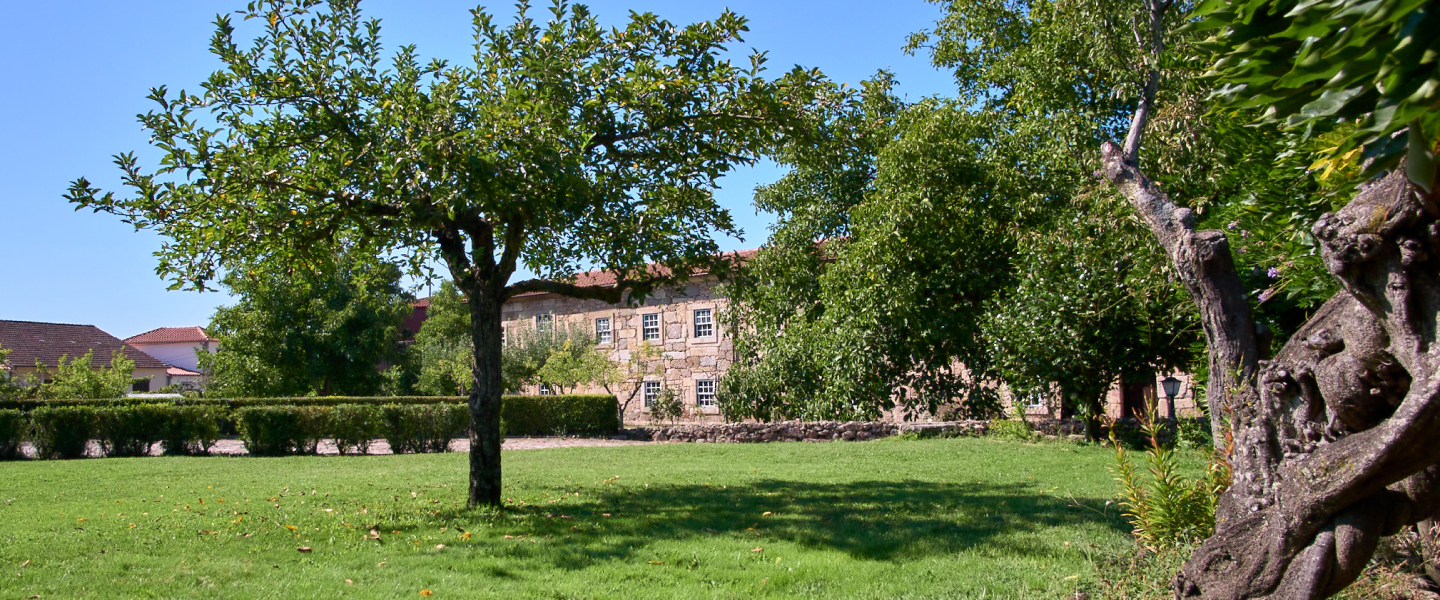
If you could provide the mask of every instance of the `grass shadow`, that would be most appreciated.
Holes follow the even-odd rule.
[[[508,554],[549,561],[558,569],[582,569],[600,562],[627,559],[650,548],[656,541],[707,538],[758,546],[780,540],[811,549],[840,551],[855,559],[879,561],[915,560],[983,546],[998,553],[1039,557],[1054,555],[1060,542],[1045,537],[1086,527],[1125,533],[1130,529],[1117,514],[1103,511],[1104,500],[1056,498],[1022,484],[940,483],[921,481],[868,481],[828,484],[778,480],[763,480],[747,485],[654,485],[643,488],[615,486],[585,489],[587,499],[551,505],[527,505],[508,509],[503,516],[488,519],[498,528],[532,540],[559,538],[566,543],[541,545],[515,544]]]

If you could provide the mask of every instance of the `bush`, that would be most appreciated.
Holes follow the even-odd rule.
[[[383,436],[385,420],[383,412],[379,406],[360,404],[338,405],[330,410],[329,426],[327,430],[328,435],[333,438],[339,453],[343,455],[352,453],[367,454],[371,441]]]
[[[35,409],[30,413],[34,429],[34,438],[37,455],[41,458],[79,458],[85,456],[88,442],[92,435],[96,408],[89,406],[48,406]]]
[[[169,455],[206,455],[220,436],[220,421],[223,415],[221,410],[214,406],[169,406],[165,409],[159,437],[164,442],[164,454]]]
[[[329,408],[322,406],[254,406],[237,409],[232,415],[246,449],[251,455],[266,456],[279,456],[314,453],[319,440],[325,432]]]
[[[990,422],[987,429],[989,435],[1001,439],[1017,441],[1034,441],[1036,437],[1034,431],[1028,422],[1020,419],[997,419]]]
[[[502,419],[509,433],[516,435],[612,435],[619,430],[618,401],[614,395],[559,395],[555,396],[505,396],[502,406]]]
[[[0,460],[9,460],[23,458],[21,443],[24,437],[26,421],[22,412],[18,410],[9,409],[0,411]]]
[[[111,457],[128,457],[148,455],[152,446],[160,440],[164,429],[166,413],[170,407],[156,404],[132,404],[134,405],[93,408],[95,419],[93,432],[98,439],[103,453]]]
[[[1230,484],[1230,467],[1218,453],[1211,453],[1211,463],[1206,476],[1192,479],[1179,474],[1178,457],[1172,445],[1161,439],[1163,424],[1155,422],[1153,413],[1140,420],[1140,430],[1149,440],[1145,461],[1150,475],[1148,483],[1141,479],[1114,427],[1108,435],[1116,453],[1115,478],[1122,486],[1121,509],[1133,527],[1133,532],[1138,542],[1150,550],[1159,550],[1202,540],[1213,533],[1216,504],[1219,496]]]
[[[415,405],[397,405],[385,405],[380,408],[383,415],[383,433],[392,453],[420,453],[448,451],[450,440],[465,435],[469,428],[469,414],[467,405],[447,404]]]

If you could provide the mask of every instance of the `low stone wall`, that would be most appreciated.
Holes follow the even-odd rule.
[[[774,423],[739,423],[662,426],[650,426],[624,430],[621,434],[624,438],[660,442],[735,443],[751,443],[785,441],[844,441],[876,439],[913,431],[923,436],[983,435],[989,425],[983,421],[931,423],[857,422],[822,421],[815,422],[785,421]]]
[[[988,421],[967,421],[897,423],[893,422],[789,421],[771,423],[750,422],[715,424],[690,424],[666,426],[645,426],[622,430],[616,438],[621,439],[679,443],[752,443],[790,441],[816,442],[869,440],[910,433],[923,437],[983,436],[988,433],[989,425]],[[1083,433],[1083,422],[1073,419],[1045,419],[1030,422],[1038,434],[1049,437],[1075,436]]]

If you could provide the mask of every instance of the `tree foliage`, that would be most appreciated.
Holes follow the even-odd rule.
[[[211,50],[223,63],[196,94],[156,88],[150,96],[158,108],[139,117],[164,155],[157,170],[146,170],[131,153],[117,156],[130,197],[103,192],[79,178],[66,196],[79,207],[105,211],[163,235],[159,271],[178,287],[203,288],[224,268],[268,259],[288,264],[325,254],[324,241],[349,238],[366,255],[401,257],[416,271],[440,262],[470,306],[475,363],[472,402],[471,504],[500,504],[499,404],[502,390],[500,306],[513,295],[537,291],[616,302],[641,300],[653,290],[686,280],[699,270],[723,276],[729,269],[711,234],[740,234],[712,194],[719,177],[770,149],[815,75],[799,68],[781,82],[763,77],[764,54],[754,53],[743,67],[720,57],[747,30],[746,20],[727,10],[711,21],[679,26],[647,13],[632,13],[624,27],[604,28],[586,7],[556,1],[538,19],[523,1],[513,24],[499,27],[484,9],[474,9],[475,52],[466,62],[423,61],[413,45],[386,56],[377,20],[364,18],[356,0],[256,0],[239,13],[260,30],[248,44],[240,44],[230,16],[218,16]],[[615,286],[576,286],[569,277],[583,265],[615,274]],[[522,265],[538,278],[511,282]]]
[[[208,373],[207,393],[224,397],[278,397],[316,395],[364,396],[378,393],[386,380],[379,368],[399,358],[399,325],[410,310],[410,295],[400,286],[400,271],[395,265],[359,259],[350,254],[343,254],[310,268],[284,269],[267,263],[236,269],[223,278],[223,284],[240,299],[234,306],[218,308],[207,330],[219,342],[216,352],[200,355],[200,367]]]
[[[1440,2],[1433,0],[1366,1],[1360,0],[1269,0],[1246,2],[1210,0],[1199,5],[1193,15],[1202,18],[1193,29],[1212,33],[1202,48],[1218,54],[1210,72],[1221,84],[1214,94],[1225,107],[1261,108],[1263,121],[1278,121],[1290,128],[1328,130],[1333,122],[1342,121],[1355,125],[1320,153],[1315,167],[1355,160],[1357,155],[1371,160],[1366,173],[1373,174],[1394,168],[1406,157],[1404,168],[1413,182],[1430,190],[1435,176],[1433,140],[1440,128],[1440,35]]]
[[[98,369],[93,366],[93,350],[88,350],[83,356],[72,359],[63,354],[53,370],[36,360],[37,379],[41,382],[37,391],[38,397],[46,399],[99,399],[122,398],[130,391],[133,381],[134,361],[118,350],[112,353],[109,367]]]

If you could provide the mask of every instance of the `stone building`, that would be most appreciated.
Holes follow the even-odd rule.
[[[696,278],[683,287],[658,291],[641,306],[631,307],[537,292],[518,295],[504,305],[502,316],[506,339],[515,339],[522,328],[556,329],[581,328],[596,337],[600,348],[616,362],[627,363],[640,354],[641,344],[649,344],[659,354],[646,363],[644,370],[653,372],[635,384],[611,388],[624,406],[626,423],[650,422],[649,403],[668,391],[678,396],[685,408],[683,422],[718,422],[722,420],[716,400],[719,382],[734,360],[734,345],[717,316],[726,303],[717,293],[717,279],[708,276]],[[1113,386],[1106,399],[1107,415],[1117,418],[1134,415],[1150,402],[1157,402],[1163,417],[1166,402],[1159,382],[1167,376],[1163,374],[1146,383]],[[1024,413],[1031,418],[1059,417],[1059,402],[1055,397],[1021,398]],[[1197,414],[1188,374],[1175,374],[1183,383],[1174,403],[1180,416]],[[614,285],[613,274],[593,271],[577,275],[575,283],[582,286]],[[408,334],[418,331],[426,316],[428,298],[415,302],[414,314],[407,318],[403,327]],[[582,386],[574,393],[604,393],[604,388]],[[551,391],[541,386],[530,386],[524,394],[545,394]],[[1000,394],[1009,411],[1014,401],[1005,389]],[[904,414],[898,411],[886,416],[891,420],[904,420]],[[738,253],[741,260],[754,255],[755,249]]]
[[[654,371],[626,389],[612,389],[623,403],[634,393],[625,413],[626,422],[649,421],[649,405],[667,391],[678,396],[685,407],[685,421],[721,421],[715,400],[720,378],[733,362],[733,345],[717,317],[725,302],[716,295],[716,278],[705,276],[693,280],[683,287],[659,290],[638,307],[608,304],[597,300],[579,300],[548,293],[528,293],[513,298],[503,306],[502,320],[507,339],[519,334],[519,328],[556,329],[579,327],[593,335],[601,349],[617,362],[630,363],[633,357],[639,358],[642,344],[651,345],[653,357],[640,366],[642,371]],[[609,274],[591,272],[577,276],[577,285],[606,285]],[[533,386],[527,393],[544,394],[550,391],[539,386]],[[580,393],[603,392],[603,388],[581,388],[575,391]]]

